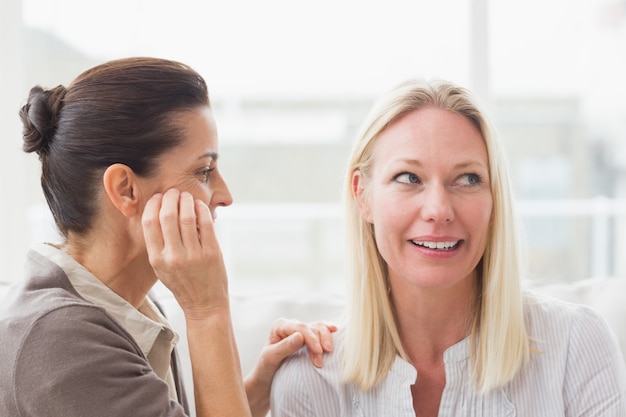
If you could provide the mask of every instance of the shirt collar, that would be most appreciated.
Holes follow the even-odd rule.
[[[137,309],[108,287],[84,267],[65,252],[50,244],[38,244],[33,249],[59,266],[66,274],[70,282],[81,297],[102,308],[116,320],[132,335],[144,354],[148,356],[160,334],[174,346],[178,342],[179,336],[173,329],[152,301],[147,297],[142,305]]]

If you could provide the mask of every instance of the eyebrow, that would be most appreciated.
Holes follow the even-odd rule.
[[[478,166],[488,168],[488,165],[483,164],[483,163],[478,161],[470,160],[471,161],[466,161],[455,164],[454,167],[456,169],[463,169],[474,166]],[[401,159],[398,161],[412,165],[421,166],[423,165],[420,160],[414,159]]]
[[[217,152],[208,152],[202,155],[197,158],[198,160],[206,158],[208,158],[212,159],[216,162],[219,156]]]

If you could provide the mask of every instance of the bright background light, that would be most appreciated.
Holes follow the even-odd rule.
[[[342,241],[339,194],[343,163],[356,130],[373,100],[388,88],[409,77],[446,78],[474,89],[488,106],[510,154],[516,188],[528,236],[531,278],[550,281],[578,279],[593,275],[626,275],[626,216],[623,209],[626,196],[626,64],[626,3],[622,0],[428,0],[321,0],[314,2],[278,0],[177,0],[0,0],[0,135],[0,176],[3,198],[0,208],[0,280],[11,281],[20,274],[22,257],[29,243],[49,236],[51,228],[39,187],[37,159],[20,151],[20,122],[15,116],[31,85],[69,83],[79,72],[105,60],[134,55],[149,55],[179,60],[191,65],[206,78],[214,106],[224,158],[219,160],[235,198],[235,205],[220,213],[220,232],[235,291],[335,290],[342,281]]]

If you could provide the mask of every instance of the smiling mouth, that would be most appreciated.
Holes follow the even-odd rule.
[[[434,250],[440,250],[445,251],[452,250],[458,247],[460,241],[438,242],[423,241],[419,241],[411,240],[414,245],[423,247]]]

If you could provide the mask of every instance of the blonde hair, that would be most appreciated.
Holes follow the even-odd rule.
[[[366,119],[351,154],[344,186],[347,229],[348,272],[351,285],[346,316],[346,340],[344,358],[343,381],[354,383],[365,391],[374,387],[385,378],[398,354],[408,361],[397,327],[394,310],[387,290],[387,266],[377,249],[372,225],[362,219],[352,191],[352,175],[357,170],[368,176],[372,166],[372,148],[380,133],[397,120],[408,113],[427,107],[437,107],[458,113],[472,122],[482,134],[488,152],[493,211],[486,249],[478,266],[478,295],[470,335],[470,354],[473,382],[478,391],[485,393],[510,381],[528,358],[530,353],[529,341],[524,323],[521,281],[521,260],[520,245],[517,240],[517,220],[514,214],[512,189],[505,156],[494,130],[479,107],[477,101],[469,90],[445,81],[424,82],[413,80],[397,86],[377,102]]]

